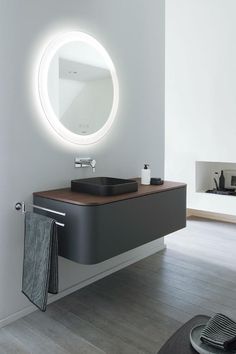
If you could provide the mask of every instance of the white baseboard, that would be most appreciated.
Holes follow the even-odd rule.
[[[52,303],[90,284],[109,275],[143,259],[164,249],[165,249],[165,244],[163,243],[158,247],[156,247],[149,250],[145,249],[145,251],[139,253],[126,261],[116,265],[115,266],[93,276],[73,286],[63,290],[59,294],[53,295],[49,295],[48,304]],[[12,314],[5,318],[0,320],[0,328],[1,328],[37,310],[36,306],[31,305],[17,312]]]
[[[213,220],[227,222],[232,223],[236,223],[236,216],[234,215],[225,214],[212,212],[202,210],[194,209],[187,209],[187,217],[195,216],[197,217],[211,219]]]

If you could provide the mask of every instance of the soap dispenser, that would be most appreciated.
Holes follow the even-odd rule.
[[[150,177],[151,173],[149,168],[149,164],[144,164],[144,168],[141,171],[141,184],[144,185],[150,185]]]

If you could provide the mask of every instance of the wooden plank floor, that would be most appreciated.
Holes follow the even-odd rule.
[[[198,219],[190,219],[187,228],[171,235],[166,238],[167,249],[116,273],[66,297],[53,304],[49,305],[46,314],[37,311],[0,330],[0,354],[22,353],[45,354],[109,353],[114,354],[118,353],[127,354],[155,353],[169,337],[174,332],[186,321],[197,314],[205,314],[210,315],[216,312],[222,312],[236,319],[236,225]]]

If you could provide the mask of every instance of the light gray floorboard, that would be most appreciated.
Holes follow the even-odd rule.
[[[167,249],[145,259],[64,298],[49,306],[45,314],[37,311],[0,330],[0,354],[7,354],[42,354],[78,354],[143,354],[156,353],[168,338],[185,322],[195,315],[200,314],[211,315],[216,312],[222,312],[236,320],[236,302],[235,298],[236,284],[236,259],[235,255],[236,241],[236,225],[193,218],[188,221],[187,228],[166,237]]]
[[[17,340],[14,336],[9,333],[8,329],[1,329],[0,334],[0,353],[3,354],[9,354],[7,353],[16,354],[29,354],[30,352],[22,343]]]

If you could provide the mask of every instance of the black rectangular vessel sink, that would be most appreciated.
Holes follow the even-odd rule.
[[[93,195],[108,196],[112,196],[132,192],[136,192],[138,189],[138,184],[135,180],[115,178],[109,177],[95,177],[91,178],[81,179],[71,181],[71,190],[76,192],[92,194]]]

